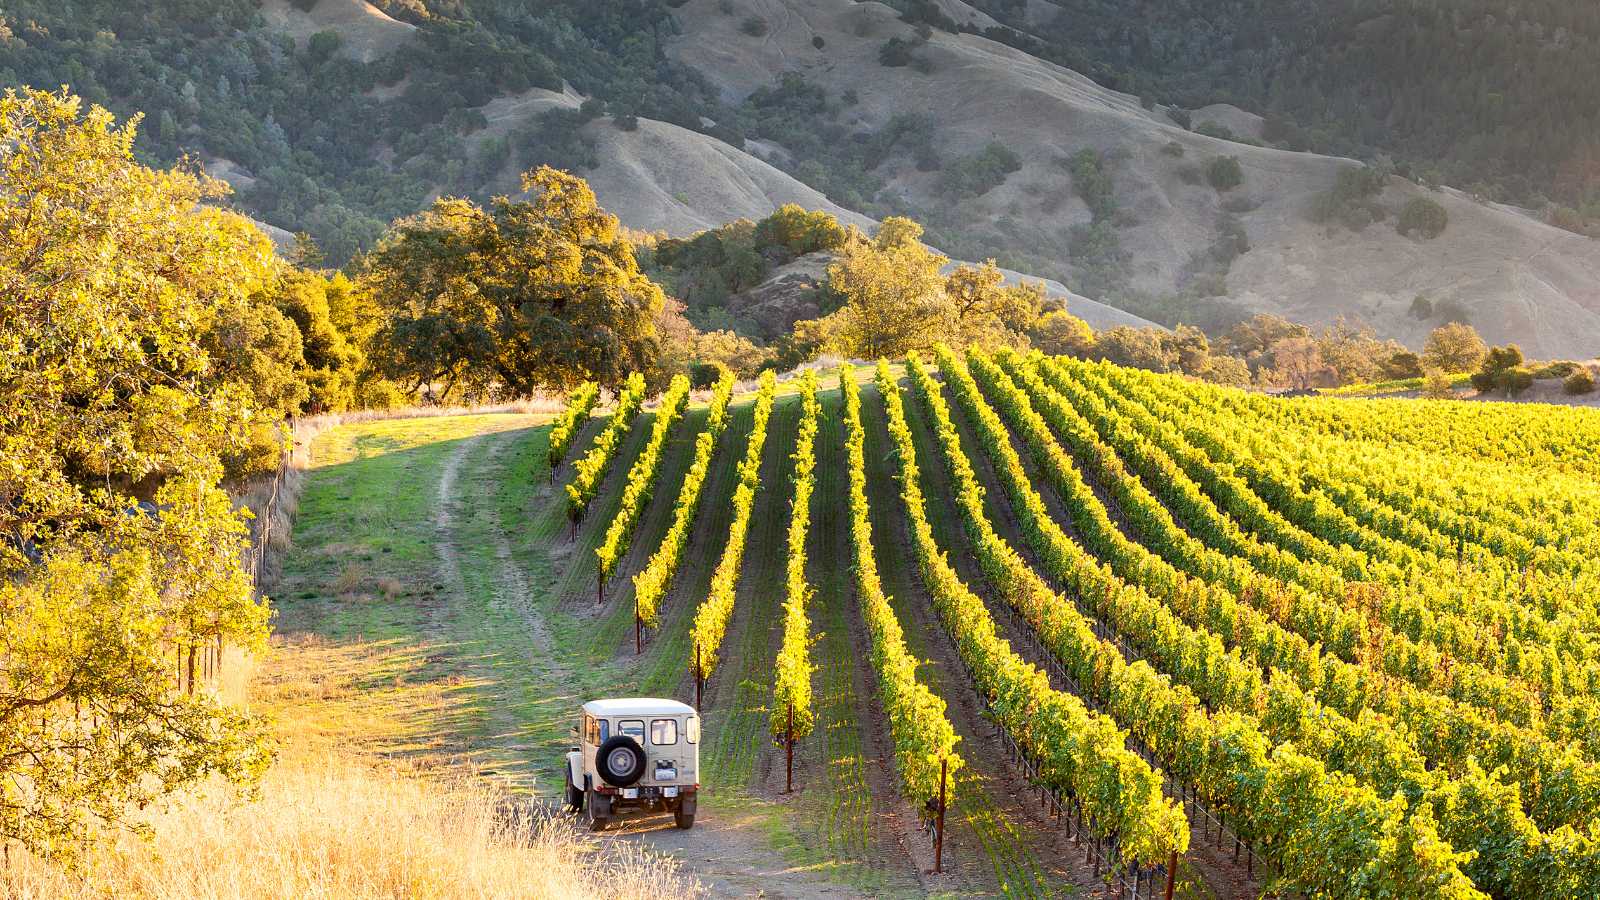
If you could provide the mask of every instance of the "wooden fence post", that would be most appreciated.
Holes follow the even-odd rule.
[[[1175,873],[1177,866],[1177,853],[1174,849],[1170,854],[1167,868],[1165,890],[1164,895],[1166,900],[1173,900],[1175,880]]]

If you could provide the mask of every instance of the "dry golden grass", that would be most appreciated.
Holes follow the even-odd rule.
[[[311,636],[275,642],[268,659],[254,662],[229,654],[220,690],[272,716],[283,752],[252,801],[221,785],[185,795],[144,817],[154,832],[148,842],[127,834],[90,849],[82,871],[71,873],[12,849],[9,867],[0,863],[0,898],[122,898],[248,900],[271,898],[674,898],[700,895],[700,887],[671,860],[623,842],[600,843],[562,819],[552,820],[484,778],[475,777],[457,748],[442,738],[460,701],[451,693],[461,686],[409,680],[431,649],[387,643],[335,643]]]
[[[383,898],[505,897],[510,898],[672,898],[698,895],[699,886],[681,874],[671,859],[647,854],[631,844],[602,845],[576,831],[566,821],[516,813],[494,789],[465,775],[435,780],[342,755],[289,754],[267,776],[258,801],[243,804],[226,789],[191,794],[149,820],[155,837],[148,843],[130,836],[93,852],[82,874],[74,876],[14,852],[10,868],[0,870],[0,896],[11,898],[282,898],[286,897]]]

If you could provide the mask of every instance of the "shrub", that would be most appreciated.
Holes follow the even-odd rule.
[[[1083,149],[1074,154],[1068,162],[1074,189],[1090,210],[1094,221],[1098,222],[1113,216],[1117,210],[1117,202],[1114,196],[1114,183],[1101,155],[1093,149]]]
[[[1435,314],[1437,319],[1448,324],[1471,324],[1471,312],[1459,301],[1451,297],[1435,305]]]
[[[755,226],[754,237],[757,246],[762,249],[780,247],[792,258],[817,251],[838,249],[846,240],[846,231],[833,215],[821,210],[809,211],[796,204],[785,204]]]
[[[1405,379],[1422,377],[1424,373],[1421,359],[1417,353],[1409,351],[1401,351],[1392,355],[1382,366],[1385,377],[1391,379]]]
[[[1232,156],[1216,157],[1207,165],[1205,174],[1207,182],[1217,191],[1224,192],[1242,184],[1243,178],[1242,170],[1238,159]]]
[[[1450,376],[1441,371],[1435,370],[1424,375],[1422,390],[1423,396],[1432,399],[1449,399],[1455,397]]]
[[[1572,374],[1580,368],[1580,364],[1574,361],[1566,360],[1550,362],[1534,370],[1535,379],[1551,379],[1564,378]]]
[[[880,64],[886,67],[903,67],[908,65],[913,61],[912,51],[916,45],[895,36],[886,41],[879,49],[879,58]]]
[[[1532,370],[1522,365],[1505,370],[1499,377],[1497,386],[1507,395],[1519,393],[1531,387],[1535,380]]]
[[[824,38],[820,35],[815,35],[812,40],[813,47],[819,50],[823,49],[826,43]]]
[[[983,194],[1002,183],[1008,174],[1021,168],[1021,161],[1013,151],[998,142],[991,142],[984,149],[973,155],[956,160],[946,167],[944,180],[941,185],[941,191],[958,198]]]
[[[1361,232],[1374,221],[1373,213],[1364,206],[1353,206],[1344,210],[1340,216],[1341,223],[1352,232]]]
[[[1587,235],[1587,223],[1582,213],[1575,209],[1565,206],[1553,206],[1549,212],[1547,221],[1554,226],[1581,235]]]
[[[690,370],[691,387],[696,390],[708,389],[714,387],[725,375],[731,375],[731,370],[726,364],[720,361],[697,362],[690,365]]]
[[[1519,347],[1513,343],[1502,347],[1495,347],[1489,350],[1478,371],[1471,376],[1471,384],[1481,392],[1499,390],[1508,396],[1530,388],[1534,380],[1534,371],[1523,365],[1524,357]]]
[[[308,51],[313,61],[320,62],[325,61],[330,58],[338,51],[342,44],[342,38],[337,31],[328,30],[315,33],[308,40]]]
[[[1424,346],[1423,359],[1425,366],[1453,373],[1468,371],[1482,363],[1487,353],[1487,348],[1475,329],[1465,323],[1450,323],[1434,329],[1430,334]]]
[[[1179,178],[1183,183],[1191,185],[1197,185],[1201,183],[1203,178],[1202,174],[1196,166],[1190,165],[1182,165],[1177,170],[1177,174]]]
[[[1433,239],[1443,233],[1447,226],[1448,220],[1447,212],[1440,204],[1430,198],[1420,197],[1408,202],[1401,212],[1396,230],[1403,235],[1408,235],[1415,230],[1425,239]]]
[[[1034,346],[1050,355],[1069,355],[1085,358],[1092,352],[1095,344],[1095,335],[1091,327],[1083,320],[1063,310],[1055,310],[1041,316],[1030,331],[1030,337]]]
[[[741,22],[740,29],[743,33],[752,37],[760,37],[765,36],[768,32],[769,26],[765,19],[756,15],[751,15]]]
[[[1167,116],[1176,124],[1185,129],[1189,129],[1191,125],[1191,114],[1186,110],[1173,107],[1166,111]]]
[[[1308,215],[1312,221],[1320,223],[1337,221],[1353,231],[1360,231],[1375,221],[1381,221],[1387,217],[1388,211],[1372,199],[1381,194],[1389,178],[1389,173],[1386,167],[1362,166],[1343,169],[1338,172],[1335,183],[1330,189],[1316,195],[1311,202]]]
[[[1184,157],[1185,149],[1182,144],[1174,140],[1169,142],[1162,148],[1162,152],[1166,155],[1178,158]]]
[[[1434,314],[1434,305],[1426,296],[1418,294],[1414,299],[1408,313],[1417,320],[1424,321],[1431,319]]]
[[[1586,367],[1579,367],[1565,378],[1563,385],[1564,392],[1569,395],[1579,395],[1593,393],[1596,389],[1596,379],[1593,373]]]

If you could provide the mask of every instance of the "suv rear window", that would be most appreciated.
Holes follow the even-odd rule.
[[[698,716],[691,716],[687,719],[686,734],[686,739],[689,744],[697,744],[700,738],[700,720]]]
[[[631,737],[638,741],[644,741],[645,730],[643,720],[622,720],[617,723],[617,734],[626,735]]]
[[[678,724],[676,719],[655,719],[651,721],[650,730],[650,741],[652,745],[662,746],[675,745],[678,740]]]

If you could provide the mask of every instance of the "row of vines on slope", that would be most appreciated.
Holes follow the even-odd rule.
[[[871,660],[883,709],[889,721],[903,795],[919,804],[936,796],[942,763],[951,775],[965,764],[954,748],[960,739],[946,715],[946,703],[915,676],[919,663],[907,648],[897,616],[883,590],[877,571],[866,485],[865,432],[862,424],[860,392],[851,365],[840,366],[840,384],[844,399],[849,485],[850,523],[858,604],[871,639]]]
[[[1555,653],[1523,654],[1513,641],[1508,656],[1490,654],[1488,664],[1520,679],[1511,684],[1468,666],[1452,666],[1443,659],[1424,669],[1418,652],[1396,657],[1388,649],[1374,661],[1376,666],[1420,685],[1439,678],[1446,694],[1466,701],[1442,705],[1403,684],[1385,685],[1352,668],[1357,689],[1348,699],[1391,712],[1411,726],[1436,760],[1455,769],[1470,752],[1485,766],[1507,765],[1510,780],[1521,783],[1528,808],[1546,825],[1587,823],[1600,808],[1600,767],[1594,766],[1594,702],[1586,694],[1560,690],[1559,685],[1583,671],[1565,658],[1567,652],[1584,652],[1578,643],[1562,643]],[[1533,622],[1517,617],[1508,602],[1484,592],[1471,602],[1493,624],[1479,627],[1495,628],[1508,621]],[[1446,599],[1452,586],[1472,580],[1470,569],[1463,571],[1450,583],[1425,592],[1426,600],[1443,611],[1455,607]],[[1288,494],[1301,491],[1291,475],[1272,475]],[[1270,464],[1270,453],[1262,452],[1247,466],[1258,471]],[[1309,503],[1325,511],[1318,518],[1331,516],[1326,499]],[[1472,708],[1480,704],[1502,718],[1501,722]],[[1218,435],[1227,430],[1226,425],[1212,425]],[[1452,639],[1454,645],[1468,645],[1466,638]],[[1530,676],[1539,679],[1541,686],[1521,679]],[[1463,622],[1454,631],[1464,632],[1471,627]],[[1584,739],[1574,746],[1565,742],[1575,737]],[[1426,589],[1427,579],[1412,589]],[[1518,693],[1524,697],[1518,710]]]
[[[812,674],[815,668],[810,659],[811,629],[806,607],[811,595],[806,575],[806,543],[811,517],[811,502],[815,487],[815,443],[820,424],[820,407],[815,370],[805,370],[800,383],[802,414],[793,455],[795,489],[787,538],[787,548],[783,640],[777,656],[770,729],[774,736],[790,736],[797,741],[811,733],[816,721],[812,705]]]
[[[1375,712],[1407,727],[1399,733],[1434,763],[1457,775],[1465,772],[1473,758],[1487,766],[1508,766],[1511,780],[1522,781],[1530,814],[1548,828],[1584,820],[1596,799],[1597,770],[1571,750],[1563,750],[1539,732],[1498,721],[1470,707],[1338,659],[1281,626],[1222,587],[1187,577],[1121,533],[1067,460],[1057,460],[1056,480],[1069,479],[1080,501],[1067,503],[1079,533],[1108,562],[1113,573],[1159,601],[1155,612],[1172,627],[1191,629],[1213,641],[1219,637],[1243,656],[1218,657],[1216,666],[1207,669],[1212,701],[1250,706],[1273,670],[1282,670],[1313,698],[1356,722]],[[1073,544],[1050,518],[1037,492],[1025,477],[1011,478],[1008,460],[1016,458],[1002,423],[985,402],[965,367],[951,353],[941,359],[958,398],[980,431],[999,436],[985,441],[985,449],[996,462],[1016,505],[1037,508],[1034,538],[1043,557],[1059,560]],[[1011,385],[1001,396],[1031,417],[1027,397]]]
[[[619,397],[610,422],[598,437],[588,453],[576,463],[572,481],[566,485],[568,517],[575,522],[581,519],[598,490],[600,483],[644,401],[646,387],[642,374],[634,373],[629,376]]]
[[[1168,442],[1190,457],[1186,465],[1222,464],[1250,478],[1310,530],[1349,537],[1400,563],[1402,554],[1425,567],[1426,595],[1417,602],[1468,612],[1484,624],[1477,630],[1517,637],[1502,648],[1509,656],[1532,650],[1533,659],[1518,659],[1518,669],[1549,685],[1587,681],[1600,675],[1590,663],[1600,652],[1594,636],[1600,629],[1600,617],[1590,599],[1600,585],[1593,523],[1600,515],[1594,505],[1600,493],[1559,473],[1542,472],[1536,480],[1505,470],[1490,474],[1485,463],[1453,456],[1398,451],[1312,431],[1278,409],[1267,415],[1250,405],[1195,391],[1172,391],[1163,382],[1129,378],[1126,372],[1073,367],[1137,413],[1154,420]],[[1240,426],[1269,432],[1276,440],[1264,444]],[[1575,655],[1569,662],[1544,655],[1545,647]],[[1483,645],[1502,650],[1501,641],[1488,634]],[[1532,506],[1521,505],[1541,494],[1548,495]]]
[[[660,602],[670,587],[689,537],[689,530],[695,517],[718,439],[727,424],[734,381],[731,371],[725,371],[713,389],[705,429],[697,436],[694,458],[681,486],[673,509],[673,520],[666,535],[644,568],[634,576],[637,613],[642,624],[653,628],[658,626]]]
[[[1532,691],[1557,696],[1591,693],[1600,685],[1600,642],[1591,633],[1596,614],[1586,601],[1580,603],[1565,574],[1532,572],[1541,600],[1541,609],[1515,598],[1510,569],[1489,550],[1460,541],[1455,553],[1442,560],[1426,549],[1407,567],[1403,579],[1379,585],[1358,585],[1357,600],[1391,628],[1524,681]],[[1262,446],[1251,452],[1257,458],[1241,466],[1233,462],[1240,450],[1226,436],[1229,426],[1218,420],[1204,426],[1205,445],[1220,456],[1215,462],[1176,429],[1172,420],[1182,419],[1189,434],[1199,418],[1190,407],[1182,411],[1167,405],[1153,385],[1134,384],[1084,367],[1074,367],[1070,374],[1103,397],[1130,420],[1132,426],[1154,439],[1150,452],[1164,455],[1175,465],[1167,467],[1179,478],[1191,477],[1242,523],[1256,529],[1269,516],[1291,530],[1299,527],[1276,514],[1236,472],[1256,470],[1276,454]],[[1351,504],[1365,508],[1374,502],[1357,477],[1344,477],[1341,482]],[[1067,369],[1053,361],[1038,368],[1055,385],[1071,387]],[[1280,443],[1308,444],[1325,438],[1302,433],[1289,435],[1273,430]],[[1426,529],[1413,517],[1404,530],[1420,549],[1428,543],[1415,533]],[[1309,482],[1316,476],[1304,471],[1276,478],[1287,492],[1290,479]],[[1384,465],[1391,471],[1406,465],[1407,459],[1389,458]],[[1372,455],[1372,448],[1342,448],[1342,452]],[[1300,499],[1325,509],[1325,505],[1304,496]],[[1306,542],[1326,543],[1303,532]],[[1362,553],[1348,546],[1341,549],[1358,556]],[[1575,717],[1558,710],[1556,719]]]
[[[1384,889],[1398,896],[1482,897],[1460,870],[1468,855],[1454,852],[1440,838],[1427,808],[1409,814],[1402,796],[1384,800],[1369,788],[1286,745],[1273,748],[1254,715],[1229,711],[1209,712],[1190,689],[1177,687],[1143,661],[1128,663],[1117,646],[1098,636],[1094,625],[1069,601],[1052,590],[993,529],[987,519],[974,470],[962,447],[939,385],[914,356],[907,362],[916,392],[926,408],[957,491],[957,505],[981,566],[998,593],[1028,622],[1065,670],[1091,695],[1166,762],[1170,771],[1232,819],[1238,832],[1276,860],[1280,887],[1316,896],[1357,896]],[[1183,637],[1186,629],[1140,588],[1125,583],[1071,541],[1035,547],[1060,579],[1126,637],[1155,639],[1145,645],[1197,684],[1205,665],[1225,664],[1218,645]],[[1011,487],[1028,484],[1018,459],[994,423],[978,433]],[[1036,532],[1049,518],[1035,491],[1027,504],[1013,503],[1025,535]],[[950,374],[960,364],[945,350],[942,365]],[[1189,658],[1201,651],[1209,660]]]
[[[1163,794],[1162,775],[1125,746],[1126,735],[1109,717],[1090,712],[1076,696],[1052,689],[1046,674],[1020,657],[1000,636],[984,602],[963,583],[938,546],[926,514],[914,444],[895,380],[886,362],[878,362],[877,385],[884,400],[914,552],[938,614],[995,718],[1037,767],[1044,785],[1076,801],[1093,833],[1115,839],[1121,857],[1146,866],[1167,861],[1171,854],[1186,852],[1190,836],[1185,813]]]
[[[1534,684],[1525,679],[1554,676],[1563,671],[1549,666],[1523,667],[1521,656],[1509,657],[1490,645],[1495,624],[1517,618],[1507,601],[1481,597],[1469,605],[1452,602],[1450,585],[1440,580],[1458,581],[1469,576],[1452,564],[1447,571],[1430,572],[1411,565],[1406,576],[1382,585],[1357,585],[1326,598],[1289,593],[1285,613],[1298,619],[1293,628],[1312,640],[1319,640],[1347,661],[1357,661],[1422,687],[1490,710],[1515,724],[1534,725],[1545,716],[1544,728],[1554,739],[1575,736],[1571,723],[1593,723],[1600,718],[1592,698],[1562,689],[1573,674]],[[1146,484],[1161,488],[1166,500],[1193,522],[1218,513],[1194,484],[1158,446],[1131,440],[1138,427],[1159,424],[1149,417],[1131,421],[1101,401],[1101,396],[1067,379],[1062,382],[1075,402],[1124,456],[1144,470]],[[1051,387],[1027,378],[1030,391],[1043,407],[1061,406],[1066,400]],[[1173,495],[1172,486],[1187,485],[1195,502]],[[1189,552],[1170,558],[1176,564],[1199,557]],[[1350,598],[1372,596],[1357,606]]]
[[[1274,741],[1293,741],[1297,747],[1370,784],[1383,796],[1398,790],[1413,803],[1425,800],[1432,808],[1442,833],[1458,846],[1476,848],[1480,854],[1464,869],[1480,886],[1500,896],[1517,896],[1530,889],[1541,895],[1561,895],[1560,887],[1593,886],[1588,872],[1595,852],[1592,842],[1578,839],[1569,827],[1549,836],[1540,832],[1522,811],[1515,789],[1485,775],[1470,759],[1455,769],[1460,779],[1431,768],[1401,737],[1405,732],[1383,715],[1364,715],[1353,721],[1314,702],[1279,672],[1268,681],[1261,671],[1236,658],[1218,656],[1222,646],[1201,644],[1199,657],[1213,656],[1216,662],[1195,670],[1213,673],[1206,682],[1184,679],[1208,701],[1261,717],[1263,732]],[[1055,444],[1042,420],[1027,405],[1027,397],[977,353],[971,360],[1029,447],[1035,450],[1041,466],[1072,508],[1104,517],[1098,502]],[[956,392],[965,399],[970,417],[987,421],[993,414],[964,386]],[[1172,665],[1173,654],[1146,637],[1144,645],[1158,647],[1151,655]],[[996,421],[978,423],[979,433],[999,435]],[[1077,517],[1081,530],[1103,529],[1081,513]],[[1183,632],[1188,626],[1171,621],[1169,627],[1155,630]],[[1560,859],[1562,868],[1552,870],[1544,863]],[[1006,485],[1013,493],[1021,482]]]
[[[1072,443],[1075,454],[1089,466],[1102,486],[1109,491],[1149,550],[1114,535],[1099,543],[1102,554],[1121,556],[1128,567],[1140,560],[1170,578],[1181,572],[1228,592],[1290,630],[1342,657],[1460,700],[1486,706],[1511,721],[1527,724],[1533,716],[1528,691],[1515,689],[1505,677],[1442,656],[1435,648],[1414,644],[1411,639],[1296,584],[1260,578],[1243,559],[1229,558],[1194,538],[1177,525],[1168,509],[1124,465],[1114,449],[1101,442],[1093,427],[1025,367],[1013,367],[1031,391],[1025,395],[1009,377],[980,354],[972,354],[972,367],[1026,443],[1038,464],[1060,491],[1078,491],[1085,500],[1090,499],[1045,422],[1048,418]],[[1131,450],[1127,428],[1106,428],[1106,433],[1116,435],[1120,450]],[[1089,538],[1106,530],[1097,522],[1085,522],[1082,529]],[[1433,676],[1444,672],[1452,674],[1448,683]]]
[[[657,478],[666,441],[672,430],[680,420],[687,405],[690,386],[687,376],[681,374],[674,377],[661,400],[647,445],[629,471],[623,491],[621,505],[609,524],[602,543],[596,550],[599,580],[601,587],[614,572],[631,539],[633,529],[650,498]]]
[[[754,417],[744,458],[739,465],[737,486],[732,499],[733,514],[724,551],[713,574],[709,594],[696,611],[690,635],[693,649],[689,662],[690,670],[700,678],[709,678],[717,668],[722,640],[733,611],[750,518],[760,481],[760,466],[776,391],[776,376],[770,371],[763,374],[755,402]]]

